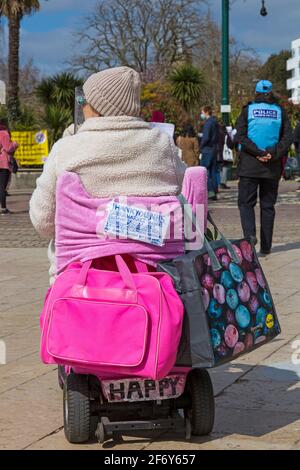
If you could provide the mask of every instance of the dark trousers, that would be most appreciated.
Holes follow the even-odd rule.
[[[260,178],[240,177],[238,203],[243,231],[245,237],[256,237],[255,207],[257,202],[258,190],[259,188],[261,226],[261,250],[264,252],[268,252],[271,250],[275,217],[275,205],[277,201],[279,182],[276,180]]]
[[[211,192],[217,193],[218,189],[217,172],[217,149],[214,149],[208,150],[207,149],[202,152],[201,162],[201,166],[205,167],[207,169],[208,179],[208,191]]]
[[[0,200],[1,208],[4,209],[6,208],[6,189],[9,179],[10,175],[10,171],[6,169],[0,169]]]

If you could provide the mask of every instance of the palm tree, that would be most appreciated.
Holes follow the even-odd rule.
[[[45,111],[42,120],[48,129],[50,137],[50,147],[62,136],[63,132],[73,121],[73,116],[75,96],[75,88],[80,86],[83,84],[83,80],[71,74],[71,73],[65,72],[43,79],[36,88],[36,93],[39,99],[44,106]]]
[[[7,91],[8,95],[8,111],[10,122],[17,121],[20,115],[19,96],[19,60],[20,38],[20,31],[21,21],[24,16],[32,14],[40,9],[40,2],[37,0],[0,0],[0,16],[6,16],[8,20],[9,38],[8,76],[8,87]]]
[[[70,73],[66,72],[62,72],[62,73],[43,79],[37,87],[36,90],[37,95],[43,104],[46,106],[53,104],[67,108],[73,109],[74,105],[75,93],[75,88],[83,85],[83,80],[77,77]]]
[[[184,109],[187,113],[191,115],[193,110],[199,103],[205,91],[205,80],[200,70],[194,66],[190,64],[183,64],[175,69],[169,76],[169,80],[171,84],[171,90],[173,96],[177,101]]]
[[[73,115],[72,110],[64,108],[56,104],[50,104],[46,109],[42,121],[45,125],[49,131],[49,144],[51,148],[58,139],[60,139],[65,129],[72,123],[73,119]]]

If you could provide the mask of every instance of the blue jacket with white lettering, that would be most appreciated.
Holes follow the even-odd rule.
[[[281,158],[287,155],[290,146],[293,140],[293,135],[291,125],[287,114],[284,108],[278,104],[273,95],[266,95],[262,94],[257,96],[254,102],[249,103],[244,107],[236,125],[237,133],[235,139],[239,149],[238,168],[238,176],[274,179],[280,179],[281,173]],[[256,157],[265,155],[269,153],[273,158],[267,163],[260,162]]]

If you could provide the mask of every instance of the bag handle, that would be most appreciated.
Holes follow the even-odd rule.
[[[133,260],[136,268],[139,273],[147,273],[149,272],[147,264],[141,261],[134,257],[133,256]]]
[[[227,239],[219,229],[215,222],[214,221],[210,213],[208,211],[207,219],[210,223],[215,229],[219,234],[230,255],[230,256],[232,259],[236,264],[240,264],[240,260],[236,252],[233,247],[232,243]]]
[[[198,222],[195,215],[192,210],[185,197],[181,194],[178,198],[184,210],[184,205],[187,205],[185,210],[190,219],[195,226],[198,233],[203,237],[204,245],[211,261],[213,270],[217,271],[223,268],[222,267],[211,246],[210,243],[205,234],[203,235],[200,230]],[[232,243],[227,239],[219,229],[213,219],[210,213],[207,214],[207,219],[219,234],[222,240],[232,259],[236,264],[240,264],[240,260],[236,252],[233,247]]]
[[[222,269],[222,267],[209,242],[205,234],[202,233],[199,226],[197,219],[190,205],[186,199],[181,193],[178,197],[177,195],[177,197],[182,207],[183,212],[184,216],[186,214],[195,227],[197,232],[201,235],[205,248],[211,261],[212,267],[214,271],[218,271]]]
[[[137,290],[134,281],[132,274],[123,258],[119,255],[115,255],[115,258],[119,273],[120,274],[125,285],[131,290],[135,291]],[[93,260],[89,260],[85,262],[84,262],[81,270],[79,276],[78,284],[81,286],[85,286],[86,284],[88,272],[92,266]]]

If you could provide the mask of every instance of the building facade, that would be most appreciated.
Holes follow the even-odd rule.
[[[291,93],[291,100],[296,104],[300,104],[300,38],[292,41],[292,56],[287,62],[287,70],[291,72],[291,77],[287,81],[287,88]]]

